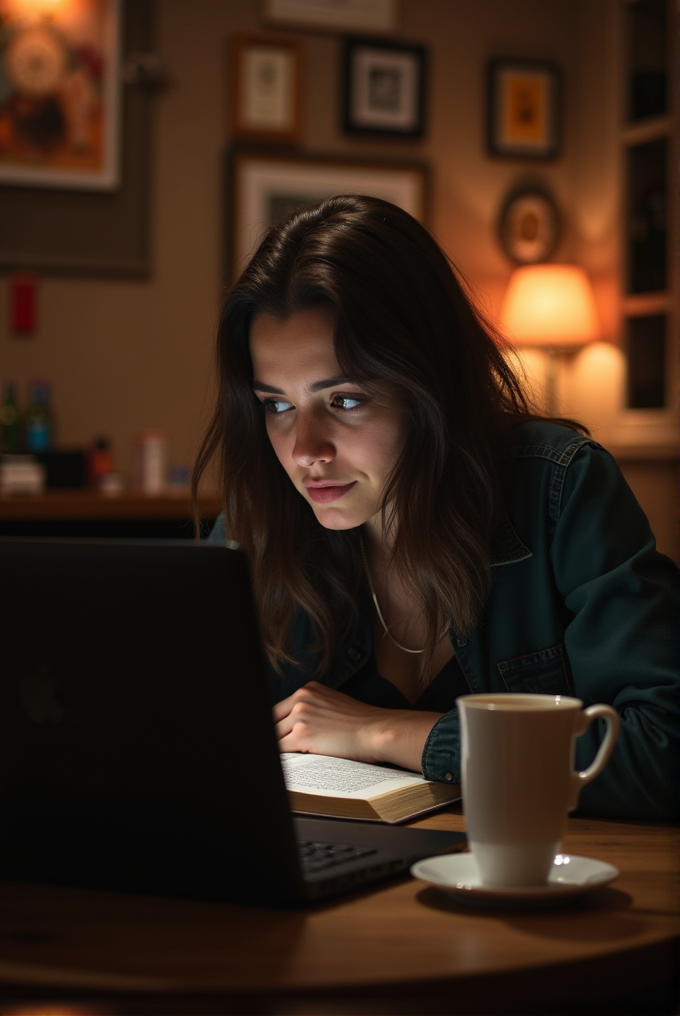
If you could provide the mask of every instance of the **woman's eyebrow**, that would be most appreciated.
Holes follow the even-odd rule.
[[[253,382],[252,387],[254,391],[258,391],[267,392],[273,394],[284,394],[283,390],[279,388],[266,384],[255,379]]]
[[[326,388],[344,384],[351,383],[349,378],[343,375],[338,375],[328,378],[319,380],[310,384],[309,389],[310,392],[316,392]]]
[[[349,378],[343,375],[339,375],[313,382],[309,385],[308,390],[313,393],[317,392],[326,388],[333,387],[338,385],[352,383]],[[281,395],[285,394],[284,390],[255,379],[252,385],[253,390]]]

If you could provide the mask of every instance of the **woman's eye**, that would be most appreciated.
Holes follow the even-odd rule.
[[[355,410],[360,407],[365,403],[365,399],[357,396],[345,395],[334,395],[331,399],[331,407],[347,411]]]
[[[279,399],[264,399],[262,403],[266,412],[276,415],[286,411],[292,407],[292,403]]]

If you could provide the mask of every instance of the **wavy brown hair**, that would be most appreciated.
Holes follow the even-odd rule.
[[[343,374],[377,394],[394,393],[406,404],[410,435],[383,492],[382,517],[396,535],[391,559],[427,620],[427,643],[421,661],[424,675],[441,632],[449,624],[461,635],[470,630],[484,605],[490,586],[490,540],[501,510],[504,479],[512,456],[511,425],[532,415],[520,378],[509,362],[506,343],[481,316],[458,272],[426,229],[402,209],[376,198],[339,195],[297,212],[281,224],[271,227],[223,303],[217,338],[218,393],[214,413],[198,455],[191,483],[195,518],[198,526],[197,491],[209,463],[218,462],[227,534],[248,553],[266,651],[273,664],[292,661],[292,626],[298,610],[309,614],[315,634],[319,676],[327,669],[339,640],[352,623],[364,585],[358,530],[336,531],[322,527],[277,460],[266,433],[264,410],[254,395],[248,330],[255,315],[263,312],[283,320],[302,309],[328,304],[335,312],[335,352]]]

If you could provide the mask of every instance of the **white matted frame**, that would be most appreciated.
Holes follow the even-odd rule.
[[[425,224],[427,210],[427,168],[422,164],[384,163],[340,161],[324,156],[284,157],[256,152],[234,151],[230,160],[230,183],[231,209],[228,258],[231,270],[235,275],[241,270],[268,226],[284,218],[295,209],[333,195],[352,193],[379,197],[398,205]]]
[[[302,85],[302,43],[290,36],[240,35],[233,38],[230,46],[231,80],[231,132],[234,137],[254,140],[292,142],[299,140],[302,129],[301,107]]]
[[[348,38],[345,43],[344,65],[345,69],[344,88],[344,130],[349,133],[373,133],[409,137],[421,137],[424,129],[426,51],[422,46],[398,44],[372,39]]]
[[[4,27],[0,37],[0,60],[6,85],[0,99],[0,183],[29,186],[95,190],[114,190],[119,184],[120,91],[120,0],[79,0],[78,4],[50,5],[49,17],[45,12],[46,4],[19,4],[14,0],[0,0],[0,21]]]
[[[361,32],[391,32],[397,28],[399,0],[261,0],[263,18],[266,23],[286,26],[340,31]]]

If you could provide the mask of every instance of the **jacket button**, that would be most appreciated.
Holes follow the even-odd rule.
[[[453,782],[453,777],[452,773],[448,772],[444,774],[444,780],[448,782]]]
[[[350,648],[348,651],[348,655],[353,661],[357,661],[360,657],[360,653],[354,648]]]
[[[458,638],[460,639],[457,639],[456,643],[458,647],[463,647],[467,645],[467,639],[463,638]]]

